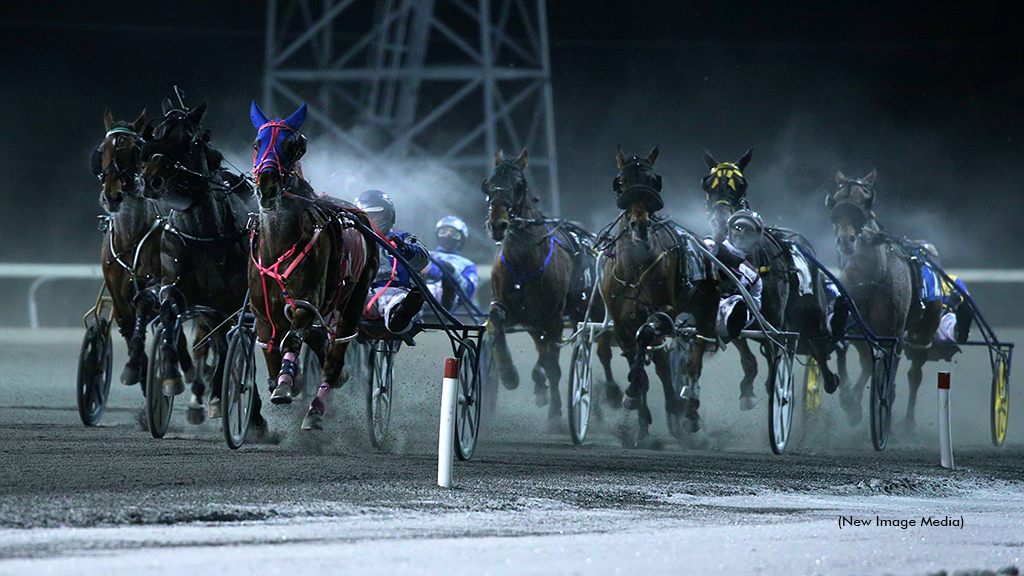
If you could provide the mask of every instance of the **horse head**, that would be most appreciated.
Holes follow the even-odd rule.
[[[307,117],[307,106],[304,104],[287,118],[270,120],[266,116],[253,100],[251,106],[250,115],[253,126],[258,130],[253,146],[253,174],[257,182],[257,193],[262,208],[270,210],[276,206],[288,177],[294,172],[302,173],[298,162],[306,150],[306,138],[299,131]]]
[[[101,182],[102,190],[99,201],[102,207],[111,214],[118,212],[126,194],[135,196],[140,192],[137,182],[141,168],[141,154],[142,140],[140,134],[146,120],[145,109],[134,122],[114,121],[110,107],[105,110],[103,117],[104,126],[107,131],[103,141],[98,148],[93,151],[91,159],[91,169]]]
[[[506,158],[501,149],[494,155],[494,169],[491,175],[482,182],[481,189],[488,201],[488,217],[487,226],[493,241],[502,242],[514,219],[529,216],[534,210],[534,200],[530,195],[524,172],[527,166],[528,156],[525,148],[516,159]]]
[[[201,185],[208,180],[212,171],[219,168],[221,159],[220,154],[208,146],[210,137],[209,132],[202,129],[200,123],[207,106],[205,102],[191,110],[182,107],[175,107],[168,98],[164,103],[164,116],[153,126],[148,126],[144,134],[145,143],[142,148],[144,197],[163,200],[170,208],[181,211],[189,208],[194,200],[189,189]]]
[[[746,200],[747,182],[743,173],[752,156],[751,148],[735,163],[719,163],[706,150],[704,154],[705,162],[710,171],[702,180],[702,187],[707,195],[705,206],[716,243],[725,239],[727,232],[726,224],[730,216],[737,210],[749,208]]]
[[[875,194],[872,187],[877,173],[874,170],[862,179],[850,179],[838,171],[836,175],[836,189],[826,195],[826,206],[830,211],[830,218],[835,231],[837,247],[841,254],[848,256],[856,251],[858,241],[862,239],[864,230],[875,220],[872,210]]]
[[[626,157],[620,145],[615,152],[619,173],[613,180],[613,188],[617,195],[617,205],[625,214],[624,225],[628,227],[634,241],[647,242],[652,215],[665,206],[661,195],[662,185],[662,177],[654,172],[653,166],[659,153],[659,147],[655,146],[646,158],[635,156]]]

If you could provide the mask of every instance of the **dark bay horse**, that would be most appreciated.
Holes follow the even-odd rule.
[[[160,281],[160,257],[161,217],[154,202],[143,197],[140,183],[142,132],[147,117],[144,110],[134,122],[115,121],[108,107],[102,117],[107,134],[92,156],[92,170],[103,186],[99,201],[110,218],[101,249],[103,276],[113,302],[114,314],[121,334],[128,344],[129,358],[121,375],[122,384],[131,385],[141,381],[146,373],[145,339],[147,326],[155,315],[157,303],[155,294],[147,289]]]
[[[592,249],[593,236],[574,223],[565,220],[549,219],[537,207],[524,176],[528,156],[525,150],[516,159],[508,158],[499,150],[494,159],[494,171],[481,185],[488,202],[489,212],[487,225],[493,240],[500,243],[491,274],[492,300],[488,322],[489,335],[493,341],[501,382],[508,390],[517,388],[520,380],[506,342],[506,329],[515,325],[524,326],[533,338],[539,357],[532,371],[537,406],[548,405],[549,422],[553,430],[561,417],[562,400],[558,391],[561,372],[559,361],[561,341],[566,317],[575,323],[584,320],[594,286]],[[598,356],[605,370],[607,392],[615,402],[620,393],[611,373],[611,341],[606,335],[598,338]],[[603,321],[603,306],[596,301],[591,307],[590,320]]]
[[[184,391],[181,368],[192,385],[190,422],[201,422],[205,387],[210,386],[209,418],[220,418],[220,399],[223,364],[222,359],[227,347],[226,334],[231,322],[223,322],[242,308],[247,290],[248,233],[246,226],[249,212],[255,209],[250,186],[240,177],[229,175],[222,167],[223,155],[209,144],[210,134],[199,126],[206,108],[204,103],[189,111],[178,96],[178,101],[164,100],[164,117],[149,128],[143,152],[146,195],[158,200],[171,210],[161,240],[161,292],[160,317],[164,331],[164,365],[150,369],[161,370],[164,394],[171,397]],[[203,310],[194,340],[200,344],[194,351],[194,363],[185,344],[181,318],[187,310]],[[266,424],[259,412],[260,403],[258,395],[252,423],[258,433],[265,430]],[[214,370],[197,370],[210,364]]]
[[[620,146],[616,153],[618,172],[613,184],[617,197],[617,206],[622,212],[617,233],[604,253],[603,294],[613,321],[616,339],[630,363],[629,382],[623,401],[623,408],[637,410],[640,424],[640,440],[646,438],[653,419],[647,405],[648,379],[645,368],[649,349],[661,343],[672,332],[673,324],[682,312],[689,315],[698,335],[689,340],[684,373],[679,375],[681,391],[675,386],[669,352],[660,346],[649,353],[663,386],[669,427],[674,435],[679,435],[677,416],[683,415],[683,429],[695,432],[700,428],[698,383],[702,370],[704,353],[708,343],[715,341],[715,324],[720,292],[707,261],[695,255],[686,234],[677,224],[657,214],[665,206],[661,196],[662,178],[653,169],[659,150],[656,146],[647,157],[625,156]]]
[[[302,175],[298,162],[305,150],[305,138],[299,131],[306,117],[306,105],[285,119],[269,120],[254,101],[251,106],[251,121],[258,132],[254,145],[253,173],[257,179],[257,193],[260,205],[258,229],[253,231],[248,276],[252,311],[255,315],[257,336],[264,349],[268,373],[277,380],[271,399],[274,404],[291,404],[295,392],[296,360],[304,341],[316,354],[323,371],[323,381],[312,401],[301,426],[303,430],[320,430],[330,388],[340,386],[346,350],[355,336],[369,289],[378,269],[379,250],[373,238],[356,228],[352,221],[359,220],[367,231],[373,226],[365,213],[318,197]]]
[[[911,361],[908,377],[910,392],[905,424],[913,426],[917,392],[922,380],[922,368],[927,356],[924,352],[931,342],[941,318],[942,300],[923,303],[920,290],[920,272],[907,241],[887,233],[879,224],[872,209],[875,196],[873,184],[877,174],[873,171],[861,179],[850,179],[838,171],[835,178],[836,188],[825,197],[834,228],[841,269],[839,280],[849,293],[865,322],[877,336],[898,337],[897,355],[904,350]],[[856,341],[853,346],[859,351],[862,372],[852,390],[848,386],[845,351],[840,351],[838,366],[841,382],[842,404],[853,424],[861,419],[863,390],[872,371],[872,353],[867,343]]]
[[[810,251],[811,246],[804,238],[790,230],[766,226],[764,235],[753,252],[746,257],[759,272],[762,280],[762,316],[775,327],[800,333],[800,352],[809,352],[820,368],[825,390],[831,394],[838,388],[839,378],[828,368],[827,361],[834,344],[826,326],[827,299],[824,287],[817,271],[793,245],[796,241]],[[718,162],[705,150],[704,159],[710,172],[701,180],[706,196],[706,209],[716,245],[724,240],[728,232],[726,225],[729,218],[738,209],[750,209],[746,196],[748,183],[743,173],[752,158],[751,148],[736,163]],[[739,353],[744,374],[740,384],[740,410],[750,410],[756,405],[753,384],[758,372],[758,363],[746,340],[741,338],[733,341]]]

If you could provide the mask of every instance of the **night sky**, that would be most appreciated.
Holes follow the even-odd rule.
[[[756,150],[747,173],[750,201],[770,223],[788,225],[827,240],[829,231],[822,193],[837,169],[857,177],[877,168],[878,216],[893,231],[934,240],[950,266],[1023,266],[1021,202],[1024,83],[1019,3],[908,3],[844,2],[794,3],[617,2],[548,0],[563,214],[597,227],[614,214],[610,183],[615,173],[614,146],[643,155],[658,143],[668,209],[685,221],[696,221],[705,147],[720,160],[735,160],[750,146]],[[0,22],[0,98],[5,108],[0,166],[5,177],[0,225],[4,239],[1,261],[97,262],[100,236],[95,229],[99,189],[88,169],[88,155],[103,135],[101,112],[109,104],[118,118],[134,118],[144,106],[153,114],[173,84],[184,86],[189,102],[210,101],[207,123],[219,148],[247,147],[252,137],[247,102],[261,94],[265,8],[262,3],[182,0],[171,2],[94,2],[6,3]]]

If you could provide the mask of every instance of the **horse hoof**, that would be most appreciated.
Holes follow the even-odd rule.
[[[183,381],[180,377],[166,378],[163,383],[163,394],[168,397],[180,395],[184,392],[185,388]]]
[[[535,390],[535,402],[538,407],[543,407],[548,405],[550,401],[548,390],[546,388],[542,390]]]
[[[821,374],[823,379],[823,388],[826,393],[831,395],[838,389],[839,383],[839,379],[837,375],[829,373],[822,372]]]
[[[219,398],[210,398],[207,408],[207,417],[211,419],[218,419],[222,417],[221,406],[221,402]]]
[[[622,397],[622,405],[623,409],[628,410],[636,410],[640,407],[641,403],[640,398],[627,395]]]
[[[318,431],[323,429],[322,424],[323,416],[312,408],[310,408],[303,420],[301,426],[301,430],[306,431]]]
[[[120,377],[120,380],[123,385],[130,386],[141,382],[140,371],[137,366],[126,365]]]
[[[519,378],[517,373],[513,371],[509,372],[503,372],[501,377],[502,384],[506,390],[514,390],[518,388],[519,384]]]
[[[740,411],[749,411],[753,409],[757,406],[758,402],[756,397],[752,395],[746,396],[741,396],[740,401]]]
[[[292,403],[294,396],[290,385],[282,382],[277,385],[274,389],[271,396],[271,402],[276,405],[287,405]]]
[[[699,415],[692,419],[688,416],[683,419],[681,423],[683,429],[687,432],[691,433],[695,433],[699,431],[702,427],[702,420]]]

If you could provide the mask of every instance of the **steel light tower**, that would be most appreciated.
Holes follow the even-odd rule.
[[[546,186],[551,210],[557,215],[559,204],[546,0],[268,0],[263,105],[270,110],[306,102],[309,106],[308,129],[332,136],[358,156],[385,161],[433,160],[481,174],[488,172],[495,152],[502,147],[508,155],[529,149],[529,181],[542,191]]]

